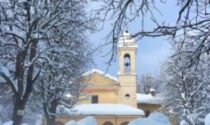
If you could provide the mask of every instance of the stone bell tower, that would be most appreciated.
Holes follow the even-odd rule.
[[[119,39],[118,46],[118,52],[119,66],[118,77],[120,85],[119,94],[119,103],[124,104],[131,105],[129,106],[137,107],[136,92],[136,86],[137,86],[135,66],[135,61],[137,49],[137,44],[135,41],[128,32],[129,31],[125,31],[123,34],[123,36]]]

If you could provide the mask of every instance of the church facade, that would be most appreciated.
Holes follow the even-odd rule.
[[[58,123],[59,122],[65,123],[70,120],[79,120],[87,116],[93,116],[96,118],[98,125],[127,125],[129,121],[138,118],[147,116],[151,112],[158,110],[160,108],[160,104],[158,100],[154,97],[150,95],[150,97],[145,97],[149,95],[137,94],[137,87],[136,64],[136,55],[138,46],[135,40],[131,36],[128,32],[124,32],[122,37],[119,40],[117,48],[117,52],[119,64],[119,69],[116,77],[109,75],[104,72],[97,69],[93,69],[87,72],[83,76],[83,82],[86,83],[86,87],[83,90],[79,99],[79,104],[74,108],[77,109],[77,112],[71,113],[67,116],[62,116],[57,119]]]
[[[85,95],[92,95],[94,96],[89,98],[93,99],[92,102],[96,97],[98,101],[98,103],[108,103],[123,104],[131,106],[136,108],[137,106],[136,93],[136,87],[137,85],[135,67],[135,62],[137,47],[138,47],[134,39],[132,39],[129,33],[125,32],[124,31],[123,37],[121,37],[118,43],[118,51],[119,69],[117,78],[104,73],[104,72],[97,69],[94,69],[84,74],[85,81],[87,81],[87,86],[84,90]]]

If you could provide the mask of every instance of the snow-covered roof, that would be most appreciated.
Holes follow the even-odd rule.
[[[137,103],[140,104],[160,104],[162,100],[162,98],[158,96],[153,96],[150,94],[145,94],[137,93],[136,98],[137,96]]]
[[[117,82],[119,80],[117,78],[110,75],[98,69],[93,69],[89,71],[88,71],[83,74],[83,76],[87,76],[94,73],[97,73],[106,77]]]
[[[76,106],[72,109],[66,109],[65,112],[66,113],[69,115],[86,115],[115,115],[122,116],[131,115],[140,116],[144,116],[144,111],[140,109],[135,108],[127,105],[119,104],[81,104]]]

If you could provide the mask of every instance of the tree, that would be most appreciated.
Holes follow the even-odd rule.
[[[147,75],[142,75],[141,79],[138,84],[138,89],[137,87],[138,91],[138,92],[143,93],[149,94],[150,93],[150,89],[153,89],[158,90],[159,88],[159,83],[157,79],[157,78],[154,77],[149,74],[145,74]]]
[[[182,43],[189,42],[185,40],[191,37],[191,43],[197,44],[194,50],[188,51],[192,53],[193,62],[199,60],[200,56],[205,53],[209,53],[210,49],[209,35],[210,19],[210,9],[209,11],[210,3],[208,0],[177,0],[176,6],[180,9],[177,13],[177,19],[175,24],[171,24],[168,22],[160,22],[157,18],[157,11],[160,11],[158,4],[162,3],[163,4],[170,4],[171,1],[165,1],[161,0],[157,1],[151,0],[104,0],[104,6],[102,6],[102,10],[104,10],[105,19],[110,16],[113,21],[114,19],[113,27],[111,31],[111,40],[113,44],[113,49],[116,49],[115,44],[118,40],[119,36],[120,36],[127,25],[136,19],[141,18],[141,22],[139,23],[141,26],[138,32],[134,33],[133,37],[143,38],[141,37],[153,37],[170,36],[174,40],[182,38]],[[151,21],[155,23],[153,30],[149,31],[144,28],[145,23],[144,20],[146,16],[150,17]],[[112,54],[113,57],[116,54]]]
[[[13,97],[13,103],[14,105],[12,119],[14,125],[20,125],[22,121],[25,107],[30,96],[32,92],[33,87],[42,72],[42,62],[49,61],[45,53],[48,52],[52,52],[48,56],[52,55],[54,51],[47,51],[54,45],[65,45],[65,43],[69,43],[66,38],[74,31],[74,33],[83,36],[88,30],[92,29],[92,25],[91,27],[92,20],[86,17],[85,6],[88,1],[66,0],[59,1],[57,0],[7,0],[5,1],[1,1],[0,6],[0,64],[4,67],[0,71],[0,75],[4,80],[10,87],[12,91]]]
[[[177,58],[177,56],[171,59],[166,63],[163,72],[162,76],[163,75],[162,79],[166,86],[164,89],[165,91],[165,98],[164,107],[166,108],[173,113],[179,118],[179,120],[185,121],[190,125],[200,125],[205,124],[203,120],[206,114],[207,113],[208,113],[210,109],[209,105],[210,101],[210,95],[209,97],[210,91],[210,84],[209,86],[210,80],[209,74],[210,72],[210,68],[209,57],[205,55],[203,55],[201,60],[195,65],[194,65],[189,68],[185,68],[186,64],[188,64],[188,59],[191,60],[191,55],[187,54],[183,54]],[[194,46],[192,44],[178,45],[177,44],[175,52],[179,51],[183,51],[184,50],[179,50],[180,46],[185,46],[180,48],[185,48],[184,52],[185,51],[186,51]]]
[[[89,52],[90,48],[86,47],[88,46],[85,40],[82,40],[80,36],[77,40],[77,36],[76,34],[68,36],[68,40],[71,41],[69,44],[53,46],[49,51],[46,56],[49,57],[50,62],[42,62],[43,68],[41,72],[41,74],[36,85],[36,91],[42,101],[42,106],[46,119],[48,125],[55,125],[55,120],[56,116],[60,113],[56,110],[60,107],[64,107],[71,108],[77,101],[81,90],[84,86],[85,84],[81,82],[82,75],[87,69],[88,68],[91,61],[91,56]],[[50,52],[53,51],[53,54]]]

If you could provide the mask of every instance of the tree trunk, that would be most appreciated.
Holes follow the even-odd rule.
[[[47,125],[56,125],[56,115],[57,101],[55,100],[51,102],[49,107],[49,111],[48,109],[49,112],[45,112],[45,116],[47,116]]]
[[[55,125],[56,120],[55,116],[50,115],[50,118],[47,118],[47,125]]]
[[[13,125],[21,125],[23,118],[25,106],[25,102],[24,104],[22,100],[17,100],[19,101],[15,101],[14,106],[12,118],[13,122]]]

